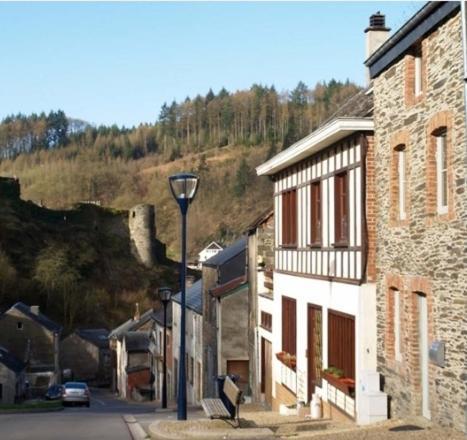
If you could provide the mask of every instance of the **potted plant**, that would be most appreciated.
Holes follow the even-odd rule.
[[[351,378],[345,377],[343,370],[333,366],[331,366],[322,371],[322,378],[326,380],[330,384],[344,393],[350,396],[354,396],[355,390],[355,381]]]

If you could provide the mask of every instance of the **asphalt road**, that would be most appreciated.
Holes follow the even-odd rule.
[[[111,440],[132,440],[127,427],[121,416],[125,415],[132,415],[149,419],[156,418],[155,409],[157,404],[145,403],[139,404],[126,402],[115,398],[109,391],[93,389],[91,393],[92,399],[90,408],[82,407],[66,407],[63,411],[46,413],[36,413],[0,415],[0,440]]]

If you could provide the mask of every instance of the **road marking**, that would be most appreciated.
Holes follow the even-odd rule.
[[[93,398],[93,401],[95,401],[99,403],[100,405],[105,406],[106,406],[106,403],[100,400],[101,399]]]

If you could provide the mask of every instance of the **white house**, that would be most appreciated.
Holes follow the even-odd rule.
[[[331,120],[257,168],[258,175],[269,176],[274,180],[275,254],[273,286],[274,292],[272,311],[272,407],[277,410],[281,404],[292,404],[298,401],[309,402],[314,392],[321,396],[328,410],[335,408],[362,423],[378,419],[365,408],[374,393],[380,406],[385,397],[379,390],[379,377],[376,372],[376,317],[374,175],[372,101],[371,93],[362,91],[348,101]],[[379,420],[387,416],[382,409]]]
[[[185,358],[187,385],[187,402],[191,405],[199,405],[202,398],[203,382],[203,351],[202,330],[203,326],[202,289],[202,280],[200,279],[187,288],[186,293],[186,360]],[[173,388],[176,396],[177,391],[180,339],[181,291],[173,296],[172,307],[173,361]]]
[[[214,241],[213,241],[201,251],[198,255],[198,269],[202,269],[202,263],[206,261],[224,249],[224,248]]]

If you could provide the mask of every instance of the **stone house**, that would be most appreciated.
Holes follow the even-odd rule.
[[[28,306],[22,302],[18,302],[0,316],[0,345],[4,347],[19,360],[26,364],[26,376],[32,393],[41,393],[46,390],[49,385],[60,382],[59,349],[59,343],[62,327],[51,320],[39,311],[39,306]]]
[[[372,82],[374,97],[375,145],[377,220],[377,324],[378,369],[384,377],[384,389],[391,398],[391,416],[421,415],[436,422],[466,432],[467,358],[466,333],[467,324],[466,301],[467,277],[466,263],[467,197],[465,178],[467,158],[466,146],[465,61],[465,7],[462,14],[459,2],[428,2],[366,61]]]
[[[108,336],[109,331],[105,329],[77,329],[60,342],[60,363],[62,370],[69,369],[74,380],[82,380],[97,385],[108,385],[110,382],[110,352]]]
[[[25,397],[25,371],[26,365],[18,359],[6,349],[0,346],[0,404],[13,404]]]
[[[267,406],[272,407],[272,331],[273,309],[273,280],[274,258],[274,209],[268,209],[247,227],[248,245],[248,272],[249,294],[249,355],[250,363],[249,368],[252,399],[256,402],[264,402]]]
[[[200,279],[186,289],[186,329],[185,333],[186,349],[185,363],[186,367],[187,389],[187,403],[190,405],[200,405],[200,402],[203,397],[203,345],[202,333],[203,327],[203,313],[202,280]],[[181,291],[172,297],[172,310],[173,316],[172,320],[173,330],[173,363],[174,367],[172,376],[174,396],[176,396],[177,391],[180,342]]]
[[[242,237],[210,259],[203,263],[202,275],[203,309],[203,342],[204,346],[203,361],[203,397],[210,397],[215,396],[217,392],[216,379],[218,375],[234,374],[239,376],[238,384],[246,396],[250,394],[249,375],[249,352],[248,348],[249,318],[247,264],[247,238]]]

